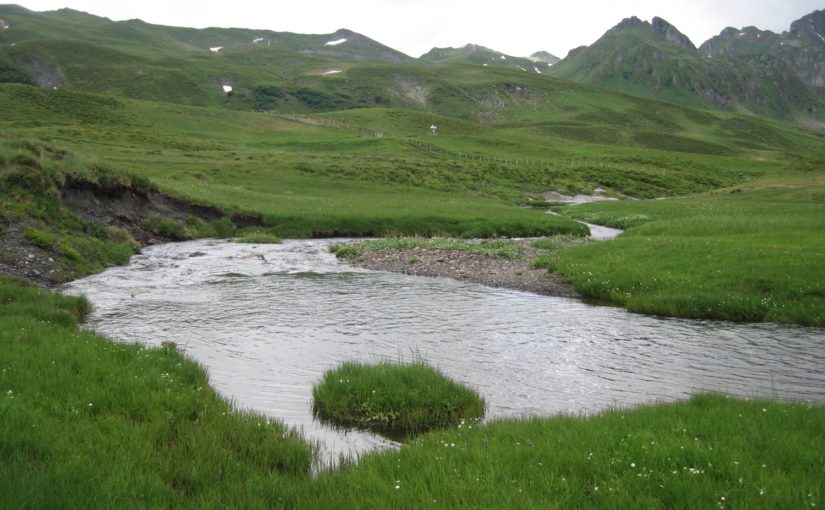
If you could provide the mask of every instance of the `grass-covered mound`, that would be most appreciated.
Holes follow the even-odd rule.
[[[464,420],[480,418],[484,415],[485,404],[483,399],[474,391],[451,380],[436,370],[420,362],[407,364],[382,362],[377,364],[347,363],[338,368],[325,373],[321,382],[313,388],[313,412],[321,419],[342,426],[355,426],[368,428],[380,433],[397,437],[460,424]]]

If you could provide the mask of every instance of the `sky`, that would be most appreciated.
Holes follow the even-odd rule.
[[[787,30],[791,22],[813,11],[824,7],[822,0],[571,0],[510,0],[506,2],[483,2],[476,0],[316,0],[263,2],[259,0],[197,1],[143,0],[139,2],[125,2],[109,0],[0,0],[18,4],[35,11],[53,10],[66,7],[117,20],[139,18],[149,23],[200,28],[209,27],[235,27],[318,34],[331,33],[340,28],[348,28],[416,58],[434,47],[460,47],[469,43],[482,45],[510,55],[527,56],[541,49],[563,58],[570,49],[592,43],[623,18],[635,16],[648,21],[654,16],[664,18],[686,35],[698,46],[728,26],[738,28],[749,26],[780,32]]]

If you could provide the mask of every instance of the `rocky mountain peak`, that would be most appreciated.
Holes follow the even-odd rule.
[[[651,25],[651,32],[654,34],[663,38],[669,42],[677,45],[685,49],[696,50],[695,45],[691,42],[689,38],[664,19],[657,17],[653,17]]]
[[[796,37],[813,39],[814,41],[825,45],[825,10],[818,10],[795,21],[791,24],[790,31],[790,35]]]

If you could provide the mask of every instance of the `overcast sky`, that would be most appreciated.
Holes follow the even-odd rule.
[[[458,47],[472,42],[515,56],[526,56],[538,50],[545,50],[563,58],[571,48],[590,44],[622,19],[634,15],[648,21],[655,15],[664,18],[689,37],[697,46],[729,25],[738,28],[751,25],[777,32],[787,30],[791,22],[823,6],[822,0],[627,0],[511,0],[503,2],[483,2],[476,0],[304,0],[266,2],[246,0],[218,1],[208,0],[196,1],[144,0],[137,2],[124,2],[113,0],[0,0],[17,3],[32,10],[41,11],[68,7],[117,20],[138,18],[150,23],[201,28],[210,26],[254,28],[303,33],[330,33],[339,28],[348,28],[417,58],[433,47]]]

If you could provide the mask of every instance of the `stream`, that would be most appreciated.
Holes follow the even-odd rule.
[[[339,431],[314,422],[311,412],[311,389],[325,371],[347,361],[409,360],[421,357],[451,377],[478,390],[488,402],[487,418],[530,415],[589,414],[612,407],[681,399],[700,391],[717,391],[741,396],[825,402],[825,329],[661,318],[632,314],[618,308],[589,305],[574,299],[542,296],[450,280],[371,271],[349,267],[328,252],[329,240],[296,240],[277,245],[249,245],[210,240],[149,246],[127,264],[72,282],[63,289],[69,294],[84,294],[94,306],[86,326],[115,340],[158,346],[168,340],[207,369],[212,387],[240,407],[253,409],[302,430],[307,439],[318,443],[323,461],[332,464],[340,455],[353,456],[395,444],[361,430]]]

